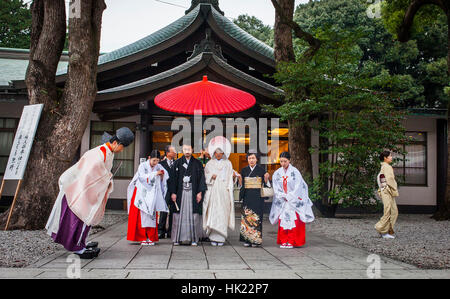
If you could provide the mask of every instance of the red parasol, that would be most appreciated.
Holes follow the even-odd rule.
[[[204,76],[202,81],[192,83],[180,86],[164,92],[156,96],[154,101],[157,106],[165,110],[178,113],[191,115],[198,114],[193,112],[200,110],[202,115],[216,115],[234,113],[246,110],[255,105],[256,101],[255,97],[248,93],[235,88],[214,82],[208,80],[207,76]]]

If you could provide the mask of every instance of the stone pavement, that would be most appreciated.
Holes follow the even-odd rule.
[[[245,248],[239,241],[239,222],[237,218],[235,231],[230,234],[227,244],[222,247],[213,247],[208,243],[201,244],[197,247],[185,246],[173,246],[169,239],[163,239],[155,246],[143,247],[136,243],[126,241],[127,222],[122,222],[92,236],[89,241],[98,241],[101,252],[99,256],[92,260],[81,260],[80,278],[162,278],[193,279],[257,279],[344,278],[368,278],[368,268],[373,270],[374,259],[368,258],[370,253],[307,231],[305,247],[291,249],[280,249],[276,242],[276,227],[270,225],[266,218],[263,227],[263,246],[258,248]],[[69,253],[60,251],[25,268],[0,268],[0,278],[67,278],[74,267],[74,260],[68,259]],[[414,266],[380,256],[380,278],[450,278],[450,270],[421,270]]]

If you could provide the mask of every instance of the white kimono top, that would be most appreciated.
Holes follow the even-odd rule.
[[[308,186],[297,169],[290,164],[286,172],[283,167],[279,168],[273,175],[273,179],[272,183],[274,190],[274,195],[271,209],[269,219],[272,224],[276,224],[280,220],[280,226],[284,229],[291,229],[295,227],[296,213],[298,213],[301,221],[307,223],[314,221],[314,215],[312,209],[313,204],[308,195]],[[284,181],[287,183],[287,193],[285,193],[283,186]]]
[[[234,203],[234,184],[232,163],[225,157],[219,161],[214,157],[206,164],[205,171],[205,180],[208,188],[205,194],[203,204],[203,229],[208,233],[213,230],[219,232],[222,236],[227,236],[227,228],[233,230],[235,226]],[[211,179],[214,174],[217,176],[215,180]]]
[[[167,192],[167,181],[169,178],[168,172],[159,164],[152,168],[148,160],[140,164],[137,172],[130,183],[127,190],[127,202],[128,212],[129,214],[132,196],[134,192],[134,188],[137,188],[134,204],[141,212],[141,223],[142,227],[156,227],[157,225],[156,212],[168,212],[168,208],[165,200],[165,196]],[[163,170],[164,174],[162,180],[157,174],[158,170]]]
[[[111,150],[109,144],[103,144],[92,149],[83,154],[79,161],[64,172],[60,177],[58,181],[60,191],[54,205],[46,225],[47,234],[58,233],[61,214],[61,209],[62,201],[65,195],[67,201],[67,205],[74,214],[88,226],[96,225],[101,222],[104,215],[106,204],[109,196],[113,191],[113,184],[111,171],[113,164],[114,154]]]

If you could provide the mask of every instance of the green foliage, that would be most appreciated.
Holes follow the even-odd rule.
[[[382,19],[386,27],[393,36],[397,39],[397,33],[398,29],[404,18],[407,9],[411,2],[411,0],[383,0],[381,7]],[[426,5],[421,7],[414,18],[413,23],[411,30],[412,34],[424,33],[427,25],[431,25],[435,22],[437,17],[444,15],[443,11],[438,6],[434,5]]]
[[[319,176],[313,180],[312,198],[320,201],[326,205],[360,206],[377,205],[374,195],[376,187],[375,179],[380,167],[378,156],[381,151],[388,149],[394,152],[401,152],[400,145],[407,142],[402,122],[405,117],[404,113],[397,110],[394,105],[395,101],[400,101],[402,94],[402,78],[391,74],[384,69],[379,73],[373,71],[373,65],[360,63],[364,53],[358,45],[358,41],[364,34],[360,32],[340,31],[332,26],[316,30],[316,37],[322,39],[323,45],[311,61],[304,63],[281,63],[274,77],[285,92],[285,103],[279,107],[265,106],[265,110],[279,115],[282,120],[295,119],[300,123],[306,123],[318,117],[319,122],[313,122],[312,128],[318,131],[321,141],[320,146],[314,147],[310,151],[329,157],[319,164]]]
[[[390,31],[385,27],[387,15],[395,19],[395,10],[384,3],[393,2],[397,5],[401,2],[409,2],[409,0],[387,1],[382,1],[381,19],[367,17],[367,9],[373,1],[359,0],[323,0],[319,1],[311,1],[305,4],[301,4],[296,8],[294,19],[306,31],[316,34],[323,28],[329,28],[334,31],[347,31],[357,33],[358,37],[355,41],[363,53],[360,62],[366,70],[381,76],[385,72],[398,76],[397,88],[401,84],[404,92],[395,104],[399,107],[442,108],[447,107],[448,98],[442,91],[448,84],[443,82],[448,80],[446,69],[436,68],[435,62],[447,56],[447,23],[446,16],[431,6],[423,7],[424,11],[421,14],[421,32],[417,31],[409,42],[403,43],[396,41],[394,31]],[[297,56],[301,54],[308,46],[297,38],[294,42]],[[435,75],[443,80],[439,82],[434,81]],[[434,19],[430,19],[430,13],[434,13]],[[435,71],[429,73],[426,69]]]
[[[32,19],[31,11],[26,3],[22,0],[0,0],[0,47],[12,48],[29,49],[30,45],[30,39]],[[64,50],[68,50],[68,33],[66,33],[66,39],[64,47]]]
[[[435,101],[434,105],[438,106],[447,107],[449,99],[449,95],[444,92],[444,88],[449,84],[449,78],[446,74],[447,70],[447,58],[440,58],[436,60],[429,62],[419,62],[417,69],[422,75],[420,79],[420,83],[424,86],[428,86],[433,87],[426,90],[426,97],[436,100]]]
[[[28,49],[30,44],[31,20],[31,12],[23,0],[2,0],[0,3],[0,47]]]
[[[448,86],[444,88],[444,92],[445,92],[447,96],[450,96],[450,86]]]
[[[262,21],[257,18],[253,16],[250,16],[247,14],[243,15],[239,15],[233,22],[248,33],[252,35],[256,38],[270,46],[273,47],[274,39],[274,32],[271,26],[265,25]]]
[[[445,58],[448,54],[448,27],[446,15],[441,8],[436,5],[424,5],[419,9],[414,17],[412,26],[410,30],[411,38],[417,40],[418,46],[422,53],[422,56],[413,68],[419,75],[416,80],[425,87],[424,95],[427,99],[426,104],[422,103],[421,107],[437,107],[444,108],[448,106],[449,100],[449,95],[444,92],[444,88],[448,85],[449,81],[448,72],[448,66]],[[399,29],[411,0],[385,0],[382,5],[382,19],[385,26],[390,33],[396,38]]]

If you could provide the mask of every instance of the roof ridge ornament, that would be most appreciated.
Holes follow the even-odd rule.
[[[207,52],[211,53],[215,55],[226,62],[227,61],[224,57],[222,51],[221,46],[217,44],[212,40],[211,35],[211,30],[212,29],[208,28],[205,31],[206,35],[205,39],[204,39],[198,44],[194,44],[194,49],[192,55],[186,60],[188,61],[200,54],[203,53]]]
[[[187,14],[193,10],[196,6],[203,3],[207,4],[211,4],[220,14],[224,15],[224,12],[220,10],[219,5],[219,0],[191,0],[191,6],[187,11],[186,9],[185,14]]]

